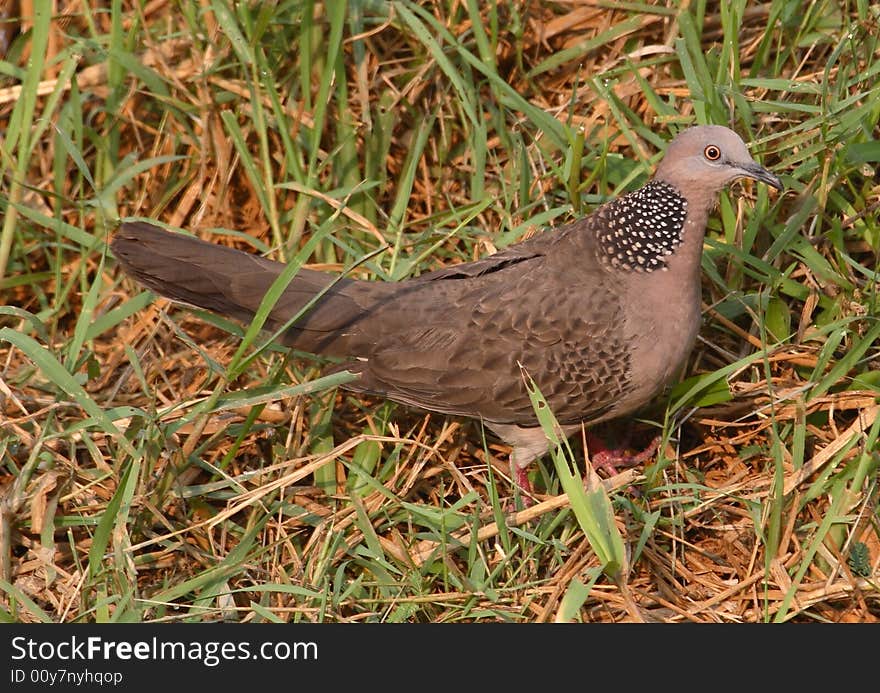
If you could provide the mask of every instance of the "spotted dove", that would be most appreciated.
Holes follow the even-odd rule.
[[[700,258],[707,219],[721,189],[738,178],[751,178],[782,190],[780,179],[754,161],[739,136],[723,126],[702,126],[685,129],[670,143],[653,179],[640,189],[611,200],[586,217],[511,246],[484,259],[440,269],[400,282],[363,281],[301,268],[274,306],[265,328],[278,329],[332,282],[330,287],[280,339],[285,346],[344,360],[335,370],[348,369],[359,376],[343,387],[445,414],[477,418],[513,447],[510,464],[518,485],[528,489],[527,466],[548,450],[548,440],[538,424],[523,378],[522,368],[534,379],[567,436],[582,426],[630,414],[659,394],[682,367],[695,341],[701,315]],[[251,320],[265,293],[285,265],[140,222],[123,223],[110,244],[123,270],[158,294],[246,322]]]

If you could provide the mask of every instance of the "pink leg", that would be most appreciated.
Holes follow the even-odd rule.
[[[530,503],[531,501],[532,487],[528,475],[528,468],[521,468],[513,464],[514,481],[521,492],[523,497],[524,503]]]
[[[531,507],[534,503],[533,496],[533,489],[530,481],[528,477],[528,472],[529,466],[521,467],[511,460],[511,473],[515,484],[519,491],[519,495],[522,509]],[[519,510],[515,501],[516,496],[514,495],[505,502],[505,509],[509,512],[514,512]]]
[[[660,436],[655,437],[648,447],[638,453],[632,453],[627,448],[608,449],[597,436],[587,433],[587,445],[590,451],[590,456],[593,467],[597,470],[602,469],[610,476],[618,474],[621,470],[641,464],[651,459],[658,449],[661,440]]]

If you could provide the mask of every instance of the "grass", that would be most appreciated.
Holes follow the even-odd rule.
[[[0,618],[6,621],[761,621],[875,621],[878,615],[878,455],[880,368],[877,274],[880,143],[880,13],[872,3],[820,1],[622,3],[320,2],[141,4],[91,1],[70,6],[74,14],[0,18],[0,292],[0,494]],[[604,481],[613,505],[592,494],[561,494],[571,463],[586,475],[580,447],[537,466],[534,481],[543,502],[509,516],[506,451],[477,425],[337,392],[314,360],[278,349],[265,335],[155,299],[120,274],[105,247],[119,217],[143,217],[298,264],[390,281],[487,254],[549,226],[560,225],[646,180],[673,132],[695,122],[733,126],[788,186],[781,197],[758,186],[723,195],[707,235],[703,264],[705,319],[685,379],[662,401],[611,429],[665,437],[661,454],[644,468]],[[581,526],[599,518],[612,548],[601,562]]]

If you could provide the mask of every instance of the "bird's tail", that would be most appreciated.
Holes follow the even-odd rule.
[[[126,222],[121,225],[111,241],[111,250],[125,272],[156,293],[172,300],[212,311],[246,323],[252,320],[266,292],[284,268],[283,264],[227,247],[206,242],[194,237],[170,232],[145,222]],[[280,339],[284,344],[310,352],[342,357],[352,355],[351,339],[358,331],[357,323],[368,312],[379,297],[381,283],[356,281],[302,268],[288,285],[270,313],[265,325],[266,330],[275,330],[301,311],[318,293],[326,292]]]

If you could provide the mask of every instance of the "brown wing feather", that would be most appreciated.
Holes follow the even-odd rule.
[[[469,262],[459,276],[449,273],[432,282],[412,286],[404,302],[398,304],[399,296],[391,297],[376,317],[382,328],[365,360],[354,367],[362,376],[346,388],[383,395],[395,400],[444,413],[480,417],[493,422],[533,425],[537,422],[522,378],[520,364],[532,375],[562,424],[597,419],[612,407],[628,384],[629,354],[620,337],[620,308],[608,274],[596,261],[589,244],[590,235],[582,222],[516,247],[517,255],[498,258],[497,264],[475,271]],[[561,244],[547,256],[542,251],[550,244]]]

